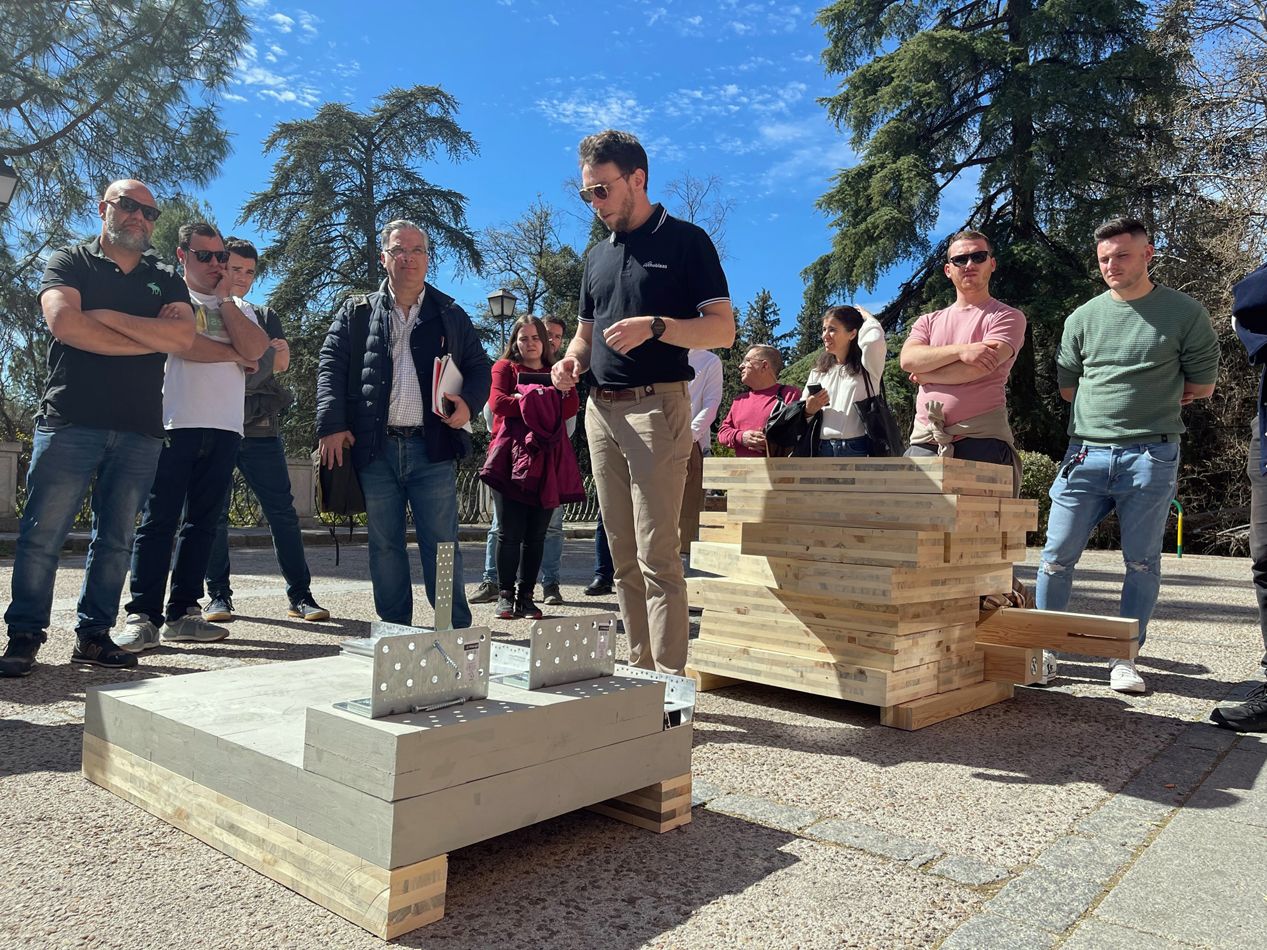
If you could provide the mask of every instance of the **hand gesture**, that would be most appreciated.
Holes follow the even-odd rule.
[[[343,464],[344,450],[350,448],[356,440],[350,431],[346,430],[321,437],[319,441],[319,451],[322,465],[330,469]]]
[[[630,317],[619,321],[604,331],[604,341],[611,349],[623,356],[652,337],[651,326],[653,317]]]
[[[762,430],[746,430],[742,432],[741,443],[746,449],[763,453],[766,451],[766,439]]]
[[[459,394],[443,393],[444,398],[454,405],[454,409],[445,420],[446,424],[455,429],[460,429],[471,419],[470,409]]]
[[[825,388],[816,393],[807,396],[805,400],[805,407],[804,411],[806,416],[812,416],[823,409],[828,404],[830,397],[829,393]]]
[[[569,355],[555,363],[551,369],[551,376],[554,387],[565,393],[575,388],[579,381],[581,374],[580,364],[576,357]]]

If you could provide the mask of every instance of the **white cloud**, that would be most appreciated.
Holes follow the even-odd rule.
[[[223,94],[223,98],[228,101],[235,102],[246,102],[248,101],[247,97],[227,92]]]
[[[295,20],[288,16],[279,12],[271,14],[266,18],[268,22],[272,23],[279,33],[288,34],[292,31],[295,24]]]
[[[635,130],[643,126],[649,117],[651,111],[637,101],[636,97],[624,90],[612,89],[597,95],[585,93],[575,93],[571,96],[537,100],[536,108],[553,122],[587,132],[609,128],[619,128]]]
[[[318,17],[304,10],[301,9],[296,11],[301,31],[303,35],[302,40],[310,40],[316,37],[318,33],[317,26],[321,21]]]

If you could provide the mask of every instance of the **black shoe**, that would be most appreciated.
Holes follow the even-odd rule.
[[[596,576],[588,586],[584,589],[583,593],[588,596],[599,596],[610,595],[614,593],[614,589],[611,580]]]
[[[514,609],[516,616],[532,620],[539,620],[543,618],[543,612],[535,605],[530,596],[525,597],[521,596],[516,601]]]
[[[8,645],[0,661],[0,677],[19,677],[28,675],[35,664],[35,658],[46,638],[45,634],[10,633]]]
[[[503,591],[499,594],[495,610],[495,614],[498,619],[516,619],[519,615],[516,611],[516,607],[513,600],[513,593],[508,591]]]
[[[562,597],[559,584],[542,584],[542,602],[547,605],[554,606],[562,605],[564,601]]]
[[[330,616],[329,611],[317,604],[310,594],[300,598],[290,605],[288,612],[288,616],[314,622],[329,620]]]
[[[1242,704],[1234,706],[1218,707],[1212,712],[1210,719],[1220,727],[1242,732],[1267,732],[1267,682],[1253,690]]]
[[[99,666],[113,669],[132,668],[138,666],[138,660],[134,654],[121,649],[106,635],[90,638],[78,637],[72,656],[72,662]]]

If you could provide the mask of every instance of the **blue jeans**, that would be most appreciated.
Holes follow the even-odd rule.
[[[279,437],[265,438],[244,438],[238,447],[236,464],[258,500],[269,526],[278,563],[287,585],[287,595],[291,603],[310,596],[311,575],[306,561],[299,523],[295,509],[283,443]],[[206,586],[210,596],[231,596],[228,526],[231,491],[231,482],[220,513],[207,569]]]
[[[563,528],[564,509],[561,505],[553,511],[545,536],[541,574],[541,581],[543,586],[560,584],[561,561],[564,537]]]
[[[131,570],[131,599],[126,606],[128,613],[145,615],[154,624],[184,616],[190,607],[197,606],[204,592],[204,579],[221,509],[230,485],[240,437],[236,432],[207,428],[169,429],[134,543]],[[173,539],[176,543],[174,562],[172,555]],[[162,606],[167,591],[166,611]],[[167,593],[169,569],[171,584]]]
[[[824,439],[820,440],[818,457],[866,457],[870,455],[870,441],[868,436],[865,435],[847,439]]]
[[[1147,625],[1159,594],[1162,543],[1169,510],[1176,489],[1179,454],[1178,441],[1113,446],[1070,443],[1049,493],[1052,501],[1045,544],[1037,576],[1036,605],[1039,609],[1065,611],[1070,599],[1075,567],[1094,528],[1115,508],[1119,519],[1125,573],[1119,616],[1139,620],[1139,645],[1145,642]]]
[[[614,565],[607,538],[600,510],[597,520],[595,532],[595,541],[594,545],[595,553],[594,576],[602,579],[610,585],[614,580]]]
[[[27,478],[27,499],[19,531],[12,576],[12,599],[4,618],[11,633],[42,633],[49,625],[59,555],[93,477],[91,538],[77,612],[76,634],[88,638],[107,634],[116,622],[120,595],[127,572],[138,511],[152,482],[163,440],[152,436],[65,423],[49,425],[36,426]]]
[[[455,462],[429,462],[423,436],[405,438],[387,436],[381,455],[357,471],[366,502],[370,568],[376,612],[383,621],[412,626],[413,596],[406,536],[407,505],[412,512],[427,598],[434,608],[436,581],[436,550],[439,543],[454,543],[459,538]],[[452,619],[455,629],[471,626],[471,613],[465,596],[460,545],[455,544]]]
[[[561,559],[563,546],[563,506],[561,505],[554,510],[546,532],[541,569],[541,581],[543,586],[556,585],[560,582]],[[501,510],[502,506],[500,493],[492,491],[494,503],[493,514],[487,537],[485,559],[482,581],[497,584],[498,578],[496,559],[497,543],[500,537]]]

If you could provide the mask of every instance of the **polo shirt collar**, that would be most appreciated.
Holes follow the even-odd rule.
[[[88,241],[85,246],[89,254],[112,264],[116,263],[102,250],[100,235],[98,234]],[[141,254],[138,267],[144,266],[153,269],[162,261],[152,248]]]
[[[652,213],[639,227],[631,231],[620,233],[620,241],[626,241],[635,236],[646,236],[656,233],[668,218],[668,212],[661,204],[657,203],[652,206]],[[617,243],[618,232],[613,231],[609,238],[611,244]]]

